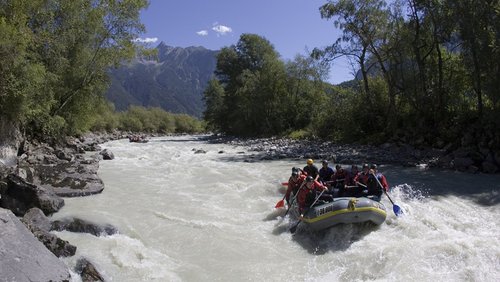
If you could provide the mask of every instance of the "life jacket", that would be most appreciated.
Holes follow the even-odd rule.
[[[314,181],[313,187],[309,188],[306,185],[300,190],[297,192],[299,193],[297,197],[298,202],[301,212],[312,204],[316,198],[317,193],[316,192],[322,190],[320,189],[324,189],[324,186],[317,181]]]
[[[323,167],[319,170],[320,180],[324,182],[329,181],[330,181],[334,173],[333,169],[329,167]]]
[[[368,175],[367,182],[366,184],[368,189],[368,194],[373,195],[380,195],[382,192],[382,188],[377,181],[378,178],[379,183],[380,182],[382,178],[382,174],[377,172],[375,176],[371,175]],[[377,179],[375,179],[376,176]]]
[[[317,189],[308,189],[308,190],[305,197],[305,208],[306,208],[312,205],[312,204],[315,200],[317,195],[316,190]]]
[[[345,185],[349,178],[347,173],[345,170],[341,170],[336,172],[333,177],[334,181],[333,186],[337,188],[344,188]]]
[[[354,173],[354,175],[351,171],[351,175],[349,176],[351,176],[348,184],[351,185],[356,185],[355,181],[357,180],[360,174],[359,170],[358,172]]]
[[[296,195],[298,190],[303,182],[305,180],[306,176],[302,174],[303,175],[298,176],[296,180],[293,180],[293,177],[291,176],[288,181],[288,188],[286,192],[286,196],[287,202],[290,200],[290,196],[293,191],[294,196],[295,195]]]
[[[296,194],[298,189],[299,189],[301,185],[305,180],[307,176],[303,174],[301,174],[297,179],[296,181],[292,181],[293,187],[294,185],[293,189],[293,193]]]
[[[303,168],[303,171],[307,173],[308,176],[312,176],[315,179],[319,172],[318,168],[314,165],[308,165]]]

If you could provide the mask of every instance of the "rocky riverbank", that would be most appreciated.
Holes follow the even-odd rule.
[[[248,147],[250,151],[254,152],[247,161],[269,160],[286,158],[299,159],[311,158],[317,160],[327,159],[331,162],[342,164],[359,164],[363,163],[392,164],[408,167],[413,166],[441,168],[473,173],[500,173],[500,153],[485,149],[480,150],[473,147],[454,148],[450,145],[439,149],[435,148],[422,147],[418,148],[404,143],[386,143],[379,146],[354,144],[343,145],[322,141],[298,140],[283,138],[271,138],[249,139],[214,136],[210,136],[208,142],[217,143],[223,143]]]
[[[90,195],[102,192],[105,185],[97,175],[100,160],[113,159],[113,154],[106,150],[101,150],[99,144],[116,139],[124,138],[128,136],[117,132],[116,134],[99,135],[89,134],[80,138],[67,138],[63,143],[55,144],[20,142],[17,148],[9,144],[3,147],[0,163],[0,240],[0,278],[10,281],[70,281],[70,271],[56,257],[74,256],[77,247],[59,238],[49,231],[55,231],[85,232],[96,236],[113,234],[119,232],[111,225],[99,225],[76,218],[69,218],[57,221],[51,221],[50,216],[64,206],[64,197],[74,197]],[[82,257],[73,272],[80,274],[83,281],[104,281],[102,277],[88,260]]]

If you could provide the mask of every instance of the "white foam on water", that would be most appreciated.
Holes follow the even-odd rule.
[[[107,186],[102,194],[87,197],[66,199],[66,205],[53,219],[74,216],[100,223],[109,223],[116,227],[120,234],[98,238],[90,235],[60,232],[61,237],[78,246],[78,253],[92,260],[109,281],[377,281],[500,281],[499,204],[486,205],[476,199],[478,195],[455,193],[433,193],[444,182],[454,185],[490,185],[492,198],[499,189],[500,176],[489,177],[453,174],[451,180],[449,173],[415,168],[404,171],[389,166],[380,168],[386,170],[391,186],[390,197],[405,213],[397,218],[387,197],[381,199],[388,211],[387,221],[378,227],[366,225],[343,225],[318,233],[310,233],[301,226],[295,236],[288,233],[288,227],[295,222],[287,219],[277,226],[284,210],[275,211],[274,206],[284,196],[279,191],[281,182],[289,176],[291,167],[306,165],[300,161],[287,160],[273,161],[254,161],[246,148],[220,144],[211,144],[198,140],[196,136],[153,138],[149,143],[137,144],[122,140],[107,143],[103,146],[114,153],[115,159],[111,161],[101,161],[99,173]],[[202,149],[207,153],[195,154],[193,150]],[[76,258],[68,258],[67,262],[70,266]]]
[[[88,258],[94,265],[106,281],[183,281],[175,272],[179,267],[179,263],[167,255],[153,247],[145,246],[140,240],[132,238],[122,234],[118,234],[107,236],[95,237],[91,235],[73,234],[65,231],[55,233],[60,237],[70,241],[77,245],[77,252],[75,256],[63,259],[69,264],[76,265],[76,259],[82,256]],[[74,280],[78,280],[77,275]]]

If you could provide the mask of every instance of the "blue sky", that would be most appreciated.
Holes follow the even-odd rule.
[[[177,47],[201,46],[214,50],[237,43],[242,33],[253,33],[263,36],[271,42],[284,60],[292,59],[298,54],[306,54],[306,50],[311,50],[316,47],[324,47],[333,43],[339,36],[341,32],[335,29],[331,20],[320,19],[319,8],[327,0],[191,0],[150,0],[150,6],[141,13],[141,20],[145,24],[147,32],[141,36],[140,40],[148,41],[153,48],[162,41],[168,45]],[[329,82],[338,83],[353,78],[352,71],[347,61],[341,61],[331,66]]]

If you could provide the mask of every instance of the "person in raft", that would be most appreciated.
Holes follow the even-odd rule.
[[[307,176],[312,176],[315,181],[317,181],[319,177],[319,172],[318,168],[314,165],[314,161],[312,159],[308,159],[306,162],[306,166],[303,169],[303,171],[307,173]]]
[[[350,177],[349,172],[344,169],[340,164],[336,164],[336,171],[332,178],[333,184],[332,182],[332,187],[338,189],[338,197],[342,197],[346,196],[345,193],[345,187],[349,182]]]
[[[305,209],[310,207],[310,206],[315,200],[317,196],[317,192],[320,192],[328,188],[323,185],[317,181],[311,176],[307,176],[304,182],[299,189],[297,197],[298,204],[300,213],[304,213]],[[326,198],[329,196],[325,196],[323,199],[327,201],[332,199],[330,194],[330,199]]]
[[[377,170],[377,165],[373,164],[370,167],[369,173],[367,181],[367,191],[368,189],[367,195],[372,195],[378,198],[377,199],[379,202],[384,189],[387,193],[389,186],[385,176]]]
[[[356,181],[359,177],[360,173],[357,164],[352,164],[351,167],[350,171],[348,173],[349,177],[346,183],[343,196],[346,197],[361,197],[362,191],[365,187],[361,186],[356,183]],[[368,174],[368,169],[367,172]]]
[[[327,160],[323,160],[322,163],[322,167],[319,171],[319,179],[323,184],[328,186],[334,173],[334,172],[333,168],[330,167],[328,162]]]
[[[288,186],[287,190],[285,194],[285,198],[288,205],[290,205],[290,203],[293,197],[292,195],[296,195],[298,190],[304,181],[306,177],[306,175],[301,173],[300,172],[298,168],[294,167],[292,169],[292,173],[288,181]]]
[[[369,173],[369,165],[365,163],[365,164],[362,165],[362,171],[353,179],[355,184],[359,186],[366,187],[368,178],[370,174]]]

